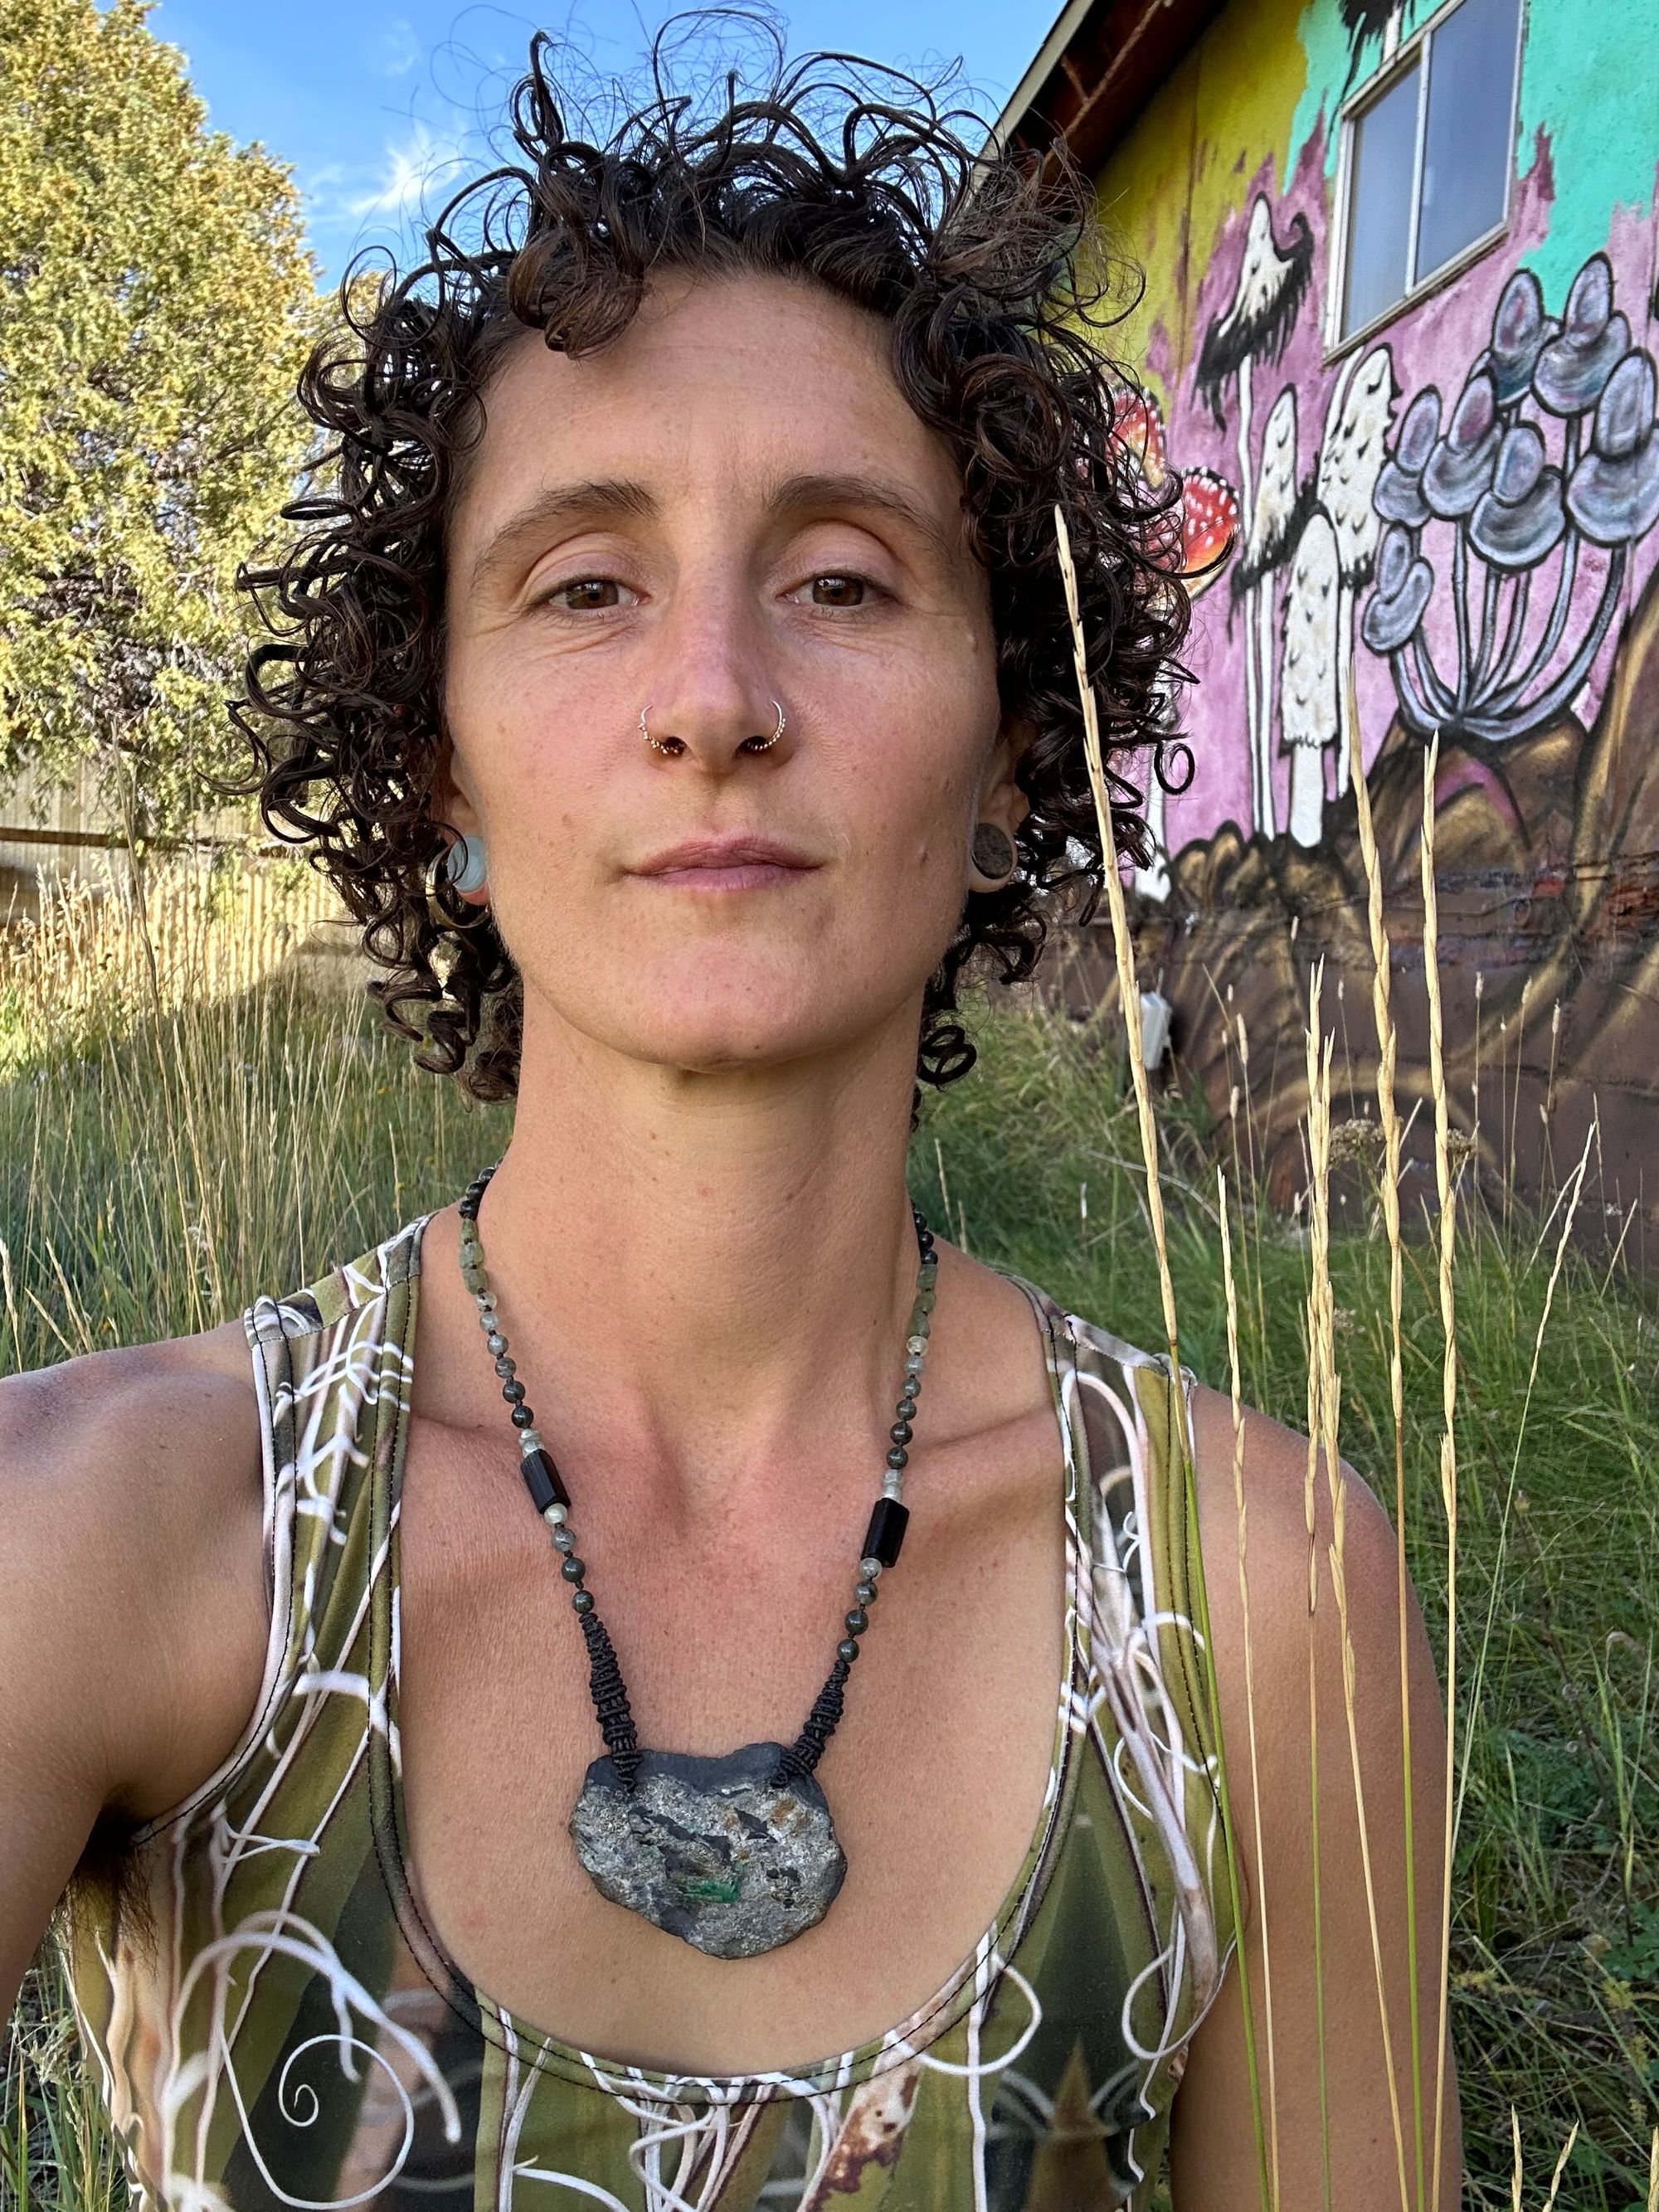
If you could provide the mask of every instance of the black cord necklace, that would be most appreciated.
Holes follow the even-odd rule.
[[[582,1863],[601,1893],[714,1957],[744,1958],[775,1949],[823,1918],[842,1886],[847,1865],[815,1768],[842,1714],[844,1689],[883,1569],[896,1563],[908,1516],[901,1492],[934,1303],[937,1261],[933,1236],[918,1208],[911,1207],[921,1257],[883,1487],[866,1530],[854,1598],[833,1666],[794,1744],[760,1741],[715,1758],[641,1748],[615,1650],[585,1583],[586,1565],[575,1553],[568,1493],[534,1423],[487,1278],[477,1217],[495,1166],[472,1182],[461,1201],[460,1262],[520,1445],[522,1474],[533,1505],[548,1525],[588,1651],[590,1690],[606,1752],[591,1764],[568,1826]]]

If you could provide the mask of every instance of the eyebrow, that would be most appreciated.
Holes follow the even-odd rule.
[[[837,507],[860,507],[887,514],[922,538],[936,554],[947,562],[955,558],[959,549],[946,529],[900,484],[890,480],[857,473],[797,474],[775,487],[766,502],[769,511],[780,515],[810,513],[814,510]]]
[[[606,478],[548,487],[503,523],[481,549],[471,570],[472,589],[556,526],[570,521],[625,517],[650,518],[658,512],[657,501],[644,485],[631,480]],[[785,518],[833,508],[862,508],[888,515],[919,536],[941,560],[952,561],[960,550],[948,531],[900,484],[887,479],[855,473],[803,473],[788,477],[773,488],[764,503],[768,514]]]
[[[545,534],[550,528],[568,521],[655,514],[657,504],[643,485],[629,480],[590,480],[548,487],[503,523],[484,544],[473,564],[471,583],[475,591],[485,578]]]

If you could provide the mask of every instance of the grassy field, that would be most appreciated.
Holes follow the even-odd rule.
[[[1513,1208],[1506,1225],[1471,1207],[1460,1214],[1456,1271],[1460,1354],[1460,1823],[1450,1968],[1472,2208],[1546,2205],[1559,2151],[1577,2129],[1556,2201],[1573,2212],[1626,2212],[1655,2205],[1650,2167],[1659,2098],[1659,1778],[1653,1635],[1659,1577],[1659,1307],[1651,1291],[1569,1249],[1551,1294],[1557,1235]],[[107,1344],[191,1331],[228,1317],[258,1291],[290,1288],[459,1190],[511,1127],[506,1109],[473,1110],[410,1060],[358,1000],[276,965],[285,934],[271,921],[256,957],[209,992],[169,984],[144,950],[86,922],[94,969],[70,1014],[19,964],[0,975],[0,1373]],[[1137,1343],[1164,1340],[1142,1163],[1121,1047],[1103,1024],[1077,1024],[1028,998],[974,1016],[981,1066],[927,1112],[913,1152],[913,1190],[945,1233]],[[0,2204],[85,2211],[124,2203],[46,1951],[24,1991],[0,2083]],[[1234,1198],[1243,1395],[1298,1429],[1306,1429],[1308,1233]],[[1212,1133],[1194,1108],[1167,1094],[1158,1103],[1169,1246],[1185,1361],[1218,1388],[1228,1385]],[[1331,1248],[1346,1458],[1392,1494],[1387,1336],[1389,1246],[1364,1197],[1340,1211]],[[1435,1636],[1443,1646],[1447,1557],[1437,1474],[1441,1332],[1432,1255],[1422,1239],[1407,1243],[1404,1326],[1409,1555]]]

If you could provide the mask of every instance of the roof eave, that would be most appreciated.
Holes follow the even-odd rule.
[[[1190,49],[1227,0],[1068,0],[999,118],[993,134],[996,144],[1043,150],[1061,140],[1086,170],[1098,167],[1126,126]]]

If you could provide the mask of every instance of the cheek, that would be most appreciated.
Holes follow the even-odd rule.
[[[458,649],[447,677],[446,712],[455,757],[457,781],[470,793],[495,838],[515,841],[528,820],[551,832],[561,828],[580,805],[580,789],[588,772],[580,748],[562,740],[562,733],[582,720],[561,712],[533,671],[472,644]]]
[[[943,679],[917,684],[890,705],[880,743],[860,748],[860,757],[854,782],[854,803],[867,815],[881,817],[876,841],[898,847],[914,863],[931,863],[948,872],[964,863],[979,787],[999,726],[999,707],[994,692],[970,680],[979,672],[966,654]]]

